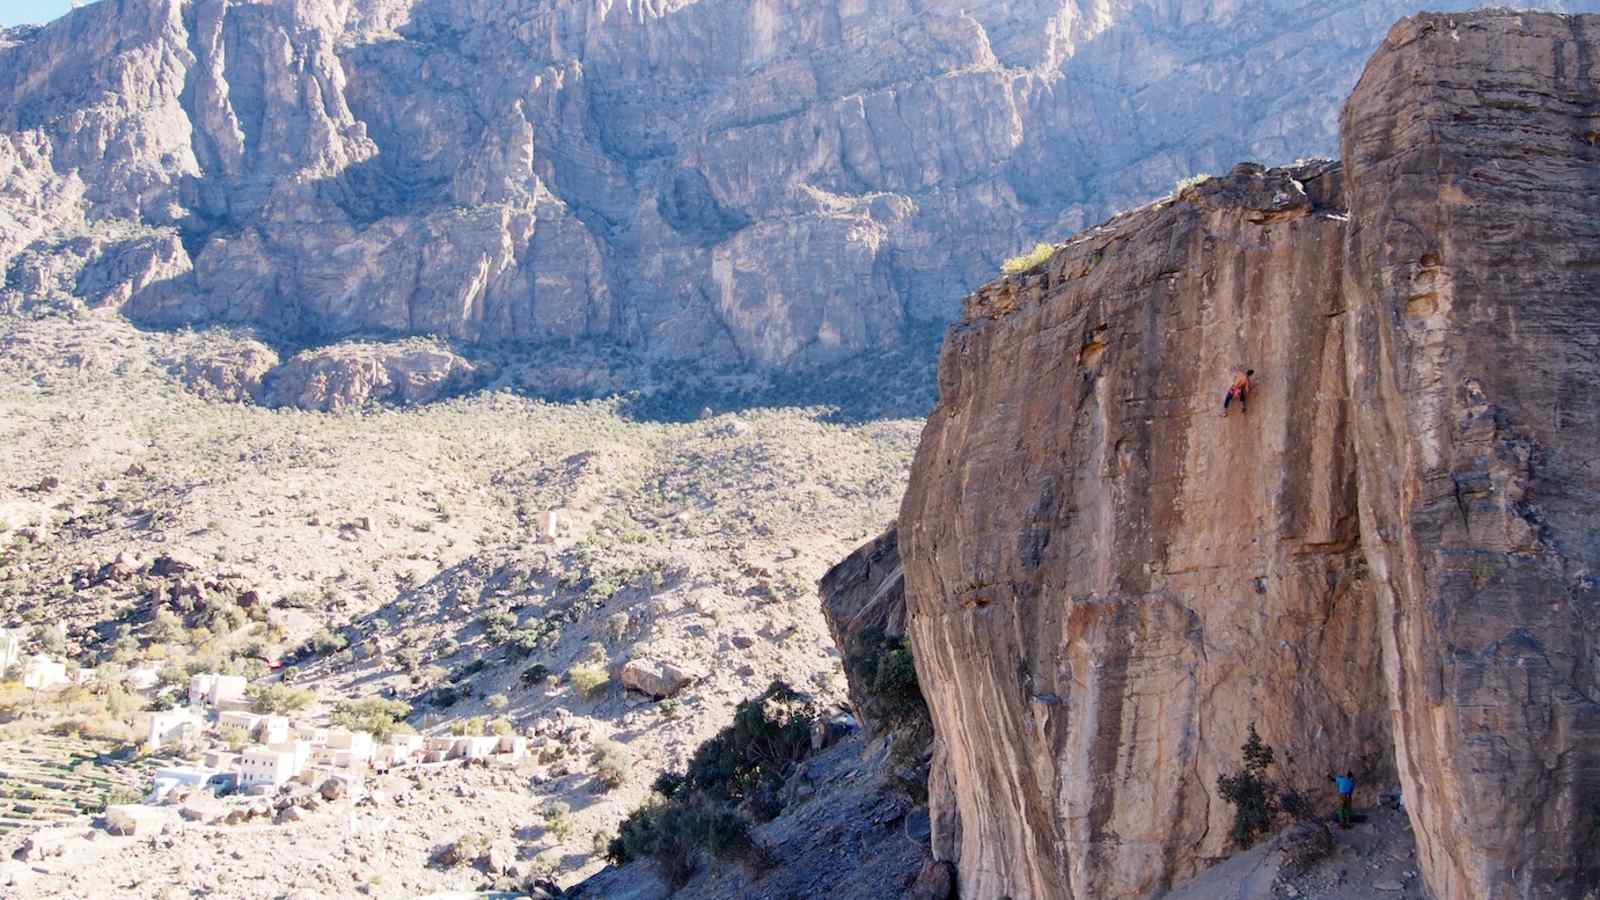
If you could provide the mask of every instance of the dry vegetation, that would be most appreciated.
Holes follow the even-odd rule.
[[[813,583],[828,566],[881,528],[895,512],[920,419],[857,420],[828,408],[752,408],[685,422],[646,421],[630,399],[551,403],[495,389],[417,409],[321,414],[207,402],[178,387],[162,361],[235,339],[226,333],[144,334],[109,316],[0,320],[0,625],[24,626],[81,665],[157,666],[174,691],[188,672],[218,667],[260,677],[271,659],[285,658],[289,684],[314,696],[258,695],[262,707],[286,704],[320,715],[359,696],[383,697],[411,708],[408,722],[421,730],[508,729],[536,736],[536,760],[525,781],[526,809],[569,803],[559,825],[522,838],[522,854],[553,854],[568,875],[595,866],[594,837],[610,835],[660,771],[685,766],[697,746],[729,722],[734,705],[780,677],[829,705],[843,698],[840,664],[819,616]],[[78,718],[85,734],[123,734],[140,716],[117,690],[78,697],[60,711],[9,701],[0,714],[18,732]],[[660,657],[692,668],[699,678],[675,698],[657,702],[622,690],[619,671],[631,659]],[[539,543],[538,519],[559,508],[565,529],[556,544]],[[187,564],[182,572],[157,574],[150,564],[165,557]],[[137,564],[130,574],[116,570],[118,555]],[[67,623],[64,642],[45,625]]]

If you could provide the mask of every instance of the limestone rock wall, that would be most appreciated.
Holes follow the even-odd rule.
[[[1600,490],[1594,455],[1600,425],[1600,155],[1600,17],[1418,16],[1394,28],[1345,108],[1343,145],[1354,211],[1346,253],[1346,290],[1351,317],[1350,372],[1361,479],[1363,544],[1377,584],[1399,767],[1428,879],[1438,897],[1575,897],[1600,884],[1600,544],[1595,529]]]
[[[1216,775],[1239,768],[1239,748],[1252,721],[1280,756],[1279,779],[1323,793],[1328,770],[1364,769],[1369,791],[1398,771],[1419,843],[1422,870],[1436,897],[1579,897],[1596,883],[1600,622],[1591,574],[1595,479],[1585,451],[1600,435],[1592,382],[1597,368],[1595,162],[1592,18],[1500,13],[1410,18],[1394,28],[1344,111],[1344,161],[1268,170],[1248,165],[1078,236],[1034,270],[990,284],[971,296],[940,357],[941,398],[924,433],[899,521],[911,639],[940,744],[933,816],[956,840],[935,840],[936,853],[958,861],[963,897],[1130,898],[1154,894],[1229,851],[1231,809],[1216,796]],[[1218,415],[1233,366],[1257,370],[1249,411]]]
[[[226,322],[262,325],[302,346],[360,334],[431,334],[471,342],[622,341],[659,356],[765,368],[811,366],[902,341],[908,321],[951,318],[957,298],[1038,237],[1057,238],[1240,157],[1284,159],[1333,149],[1336,105],[1388,24],[1420,0],[996,0],[975,4],[959,0],[666,0],[648,3],[494,0],[105,0],[42,28],[0,31],[0,294],[27,295],[29,281],[9,277],[16,256],[89,236],[111,258],[102,271],[138,270],[144,248],[101,239],[111,218],[181,238],[182,253],[163,261],[159,281],[130,280],[86,298],[154,324]],[[1600,8],[1600,0],[1535,0],[1545,6]]]
[[[1304,788],[1389,743],[1373,592],[1360,551],[1339,255],[1346,225],[1333,163],[1288,170],[1242,169],[1082,236],[1034,272],[980,290],[945,344],[940,398],[919,450],[900,520],[913,645],[954,786],[963,834],[960,865],[963,896],[1136,898],[1162,889],[1227,851],[1231,812],[1214,796],[1217,774],[1238,768],[1238,748],[1253,721],[1266,741],[1296,760],[1289,773]],[[1248,408],[1223,419],[1220,404],[1233,365],[1253,366],[1261,387]]]

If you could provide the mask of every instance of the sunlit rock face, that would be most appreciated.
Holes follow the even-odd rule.
[[[763,368],[806,367],[903,341],[910,321],[952,318],[960,295],[992,275],[1002,258],[1165,192],[1176,180],[1247,158],[1284,160],[1334,149],[1336,108],[1385,28],[1417,2],[1018,0],[974,4],[952,0],[654,0],[124,0],[89,5],[44,28],[0,32],[0,272],[15,303],[30,298],[28,279],[11,274],[24,253],[49,255],[88,235],[116,282],[65,283],[67,293],[154,324],[252,323],[307,344],[354,334],[431,334],[472,342],[619,341],[659,357]]]
[[[1079,235],[1035,268],[978,289],[942,349],[939,402],[925,430],[897,528],[910,636],[940,748],[932,781],[936,855],[958,862],[962,896],[1033,898],[1148,897],[1230,851],[1232,809],[1216,795],[1217,775],[1235,771],[1251,724],[1279,755],[1274,778],[1324,795],[1329,770],[1361,769],[1370,794],[1398,781],[1417,837],[1420,868],[1437,898],[1582,898],[1600,879],[1595,797],[1600,794],[1600,544],[1593,526],[1600,486],[1591,461],[1600,426],[1596,379],[1600,242],[1598,18],[1498,13],[1407,18],[1387,36],[1343,111],[1342,160],[1271,169],[1247,165]],[[1254,367],[1257,390],[1221,416],[1235,367]]]

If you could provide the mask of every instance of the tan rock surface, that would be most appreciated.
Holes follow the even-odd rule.
[[[1226,852],[1231,812],[1214,795],[1217,775],[1238,768],[1238,747],[1252,721],[1270,744],[1296,757],[1295,780],[1310,789],[1330,770],[1388,745],[1373,594],[1360,554],[1345,382],[1338,251],[1345,226],[1332,163],[1289,170],[1249,168],[1190,190],[1177,203],[1140,210],[1074,242],[1038,270],[979,291],[945,346],[940,401],[925,432],[900,520],[912,638],[955,796],[961,827],[962,896],[1134,898],[1165,887]],[[1260,386],[1247,414],[1217,415],[1234,365],[1255,367]]]
[[[1593,575],[1600,558],[1594,527],[1600,481],[1592,460],[1600,427],[1597,297],[1600,293],[1600,74],[1600,18],[1498,14],[1467,17],[1420,16],[1398,24],[1372,62],[1345,111],[1344,149],[1354,214],[1347,249],[1347,298],[1353,332],[1350,377],[1361,480],[1363,545],[1377,584],[1399,770],[1418,835],[1418,856],[1437,897],[1574,897],[1600,882],[1600,596]]]
[[[942,747],[933,781],[936,854],[952,856],[938,823],[957,810],[962,896],[1117,898],[1159,892],[1229,851],[1231,810],[1215,793],[1217,774],[1238,769],[1238,747],[1251,721],[1280,755],[1279,779],[1312,790],[1330,769],[1357,768],[1370,790],[1398,764],[1426,878],[1436,897],[1578,897],[1595,874],[1592,803],[1600,777],[1593,540],[1594,477],[1585,461],[1600,419],[1594,379],[1595,148],[1591,18],[1491,13],[1403,21],[1374,60],[1345,113],[1345,167],[1243,168],[1081,235],[1039,267],[977,291],[943,348],[940,402],[926,428],[900,518],[911,636]],[[1235,365],[1257,370],[1248,413],[1217,414]]]

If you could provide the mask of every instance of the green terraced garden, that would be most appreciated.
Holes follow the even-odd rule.
[[[122,803],[145,794],[154,765],[148,761],[115,759],[111,756],[120,746],[110,742],[37,734],[21,740],[0,743],[0,836],[20,828],[101,812],[109,800]]]

